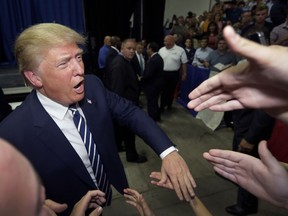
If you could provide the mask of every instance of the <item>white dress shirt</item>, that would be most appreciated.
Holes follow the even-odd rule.
[[[73,118],[72,111],[70,111],[67,107],[55,102],[37,91],[37,95],[40,102],[62,132],[76,152],[81,159],[91,177],[96,185],[96,181],[95,176],[93,172],[90,160],[84,143],[74,123]],[[86,119],[81,109],[78,106],[78,110],[85,120],[86,122]]]

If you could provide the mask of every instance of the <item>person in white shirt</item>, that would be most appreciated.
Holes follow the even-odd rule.
[[[163,93],[162,91],[161,97],[160,110],[163,112],[166,107],[169,111],[172,107],[172,104],[174,99],[174,95],[181,73],[182,80],[186,80],[187,70],[187,64],[188,60],[184,49],[181,47],[175,44],[175,38],[171,35],[167,35],[164,39],[164,46],[159,50],[159,54],[162,58],[164,62],[163,88]]]

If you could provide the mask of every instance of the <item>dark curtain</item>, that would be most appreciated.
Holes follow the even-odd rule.
[[[155,1],[149,0],[143,0],[143,38],[140,38],[141,18],[140,6],[141,0],[50,0],[0,0],[1,9],[0,14],[0,51],[1,63],[8,61],[10,65],[15,63],[13,52],[13,46],[16,36],[24,29],[33,24],[44,22],[54,22],[66,25],[81,33],[87,34],[88,42],[87,51],[84,57],[86,68],[86,72],[93,73],[98,69],[98,65],[97,61],[99,48],[103,45],[103,40],[106,35],[118,35],[122,40],[127,38],[132,37],[138,40],[145,39],[149,42],[153,41],[157,42],[161,46],[163,43],[163,21],[165,4],[165,0],[159,0]],[[130,20],[133,13],[135,20],[133,32],[131,28]]]
[[[136,6],[136,10],[134,14],[134,23],[132,31],[132,37],[136,39],[137,41],[144,40],[144,39],[148,42],[155,42],[159,44],[159,46],[163,45],[163,40],[164,34],[163,27],[163,23],[165,7],[165,0],[159,0],[155,1],[151,0],[138,0]],[[142,36],[141,33],[141,27],[142,29]],[[142,18],[141,20],[141,16],[142,14]]]
[[[85,11],[86,27],[87,33],[89,37],[89,41],[88,52],[90,53],[88,57],[90,59],[86,59],[86,69],[89,68],[88,70],[94,72],[98,69],[98,65],[97,61],[98,57],[98,52],[99,48],[103,45],[103,40],[106,35],[115,36],[119,36],[122,40],[130,37],[130,19],[135,10],[136,5],[139,0],[100,0],[84,0],[84,5]]]
[[[164,33],[163,25],[165,6],[165,0],[156,0],[158,1],[152,0],[143,0],[144,9],[143,14],[143,39],[146,39],[147,42],[153,42],[151,41],[158,43],[160,47],[163,45],[163,41]]]
[[[15,64],[15,61],[13,53],[13,45],[16,38],[18,34],[26,28],[32,25],[37,23],[48,22],[53,22],[63,24],[72,28],[77,31],[81,33],[85,32],[84,26],[83,1],[81,0],[13,0],[0,0],[1,9],[0,14],[0,24],[1,44],[0,48],[1,54],[1,63],[3,59],[9,63],[7,64]]]

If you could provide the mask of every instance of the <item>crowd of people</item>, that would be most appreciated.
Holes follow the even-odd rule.
[[[85,38],[73,30],[60,24],[50,23],[37,24],[26,29],[18,37],[15,44],[15,53],[22,76],[33,89],[22,104],[14,112],[4,99],[1,90],[1,116],[0,137],[5,140],[0,140],[1,171],[6,171],[11,164],[17,172],[0,177],[6,184],[1,184],[0,191],[7,191],[11,196],[0,198],[7,205],[0,209],[0,215],[101,215],[103,206],[111,204],[111,184],[127,198],[127,202],[136,207],[140,215],[147,216],[154,215],[142,196],[136,190],[129,188],[126,176],[118,152],[126,151],[126,161],[134,163],[144,163],[149,159],[138,153],[135,146],[135,135],[140,136],[155,152],[162,160],[161,172],[153,172],[150,177],[154,178],[153,184],[175,190],[179,199],[188,201],[193,209],[196,200],[194,190],[196,184],[188,167],[175,146],[156,123],[161,121],[161,113],[171,111],[179,83],[187,77],[187,65],[206,68],[217,74],[204,82],[189,95],[191,101],[187,106],[198,111],[208,108],[217,111],[241,110],[229,112],[228,122],[233,122],[234,133],[233,152],[226,150],[209,150],[203,157],[212,163],[216,172],[239,185],[237,203],[226,208],[226,212],[236,215],[246,215],[258,212],[257,197],[287,209],[288,192],[283,189],[288,180],[288,174],[271,154],[262,140],[268,140],[272,132],[275,118],[287,122],[286,67],[279,62],[287,55],[285,46],[288,39],[288,24],[287,3],[281,0],[269,1],[255,1],[234,1],[216,2],[211,10],[198,16],[190,11],[186,17],[174,15],[170,24],[165,30],[162,47],[155,42],[137,41],[131,38],[122,40],[117,36],[106,36],[99,52],[99,77],[84,74],[83,52],[82,47],[85,43]],[[19,197],[13,182],[16,178],[20,183],[17,188],[27,188],[35,199],[27,199],[25,192]],[[139,99],[142,91],[147,98],[147,115],[142,109]],[[76,111],[81,117],[80,123],[75,121]],[[17,197],[19,208],[13,208]],[[265,47],[259,44],[270,45],[282,45],[278,46]],[[194,46],[196,40],[200,45]],[[81,137],[85,130],[85,138]],[[75,188],[72,194],[70,188]]]

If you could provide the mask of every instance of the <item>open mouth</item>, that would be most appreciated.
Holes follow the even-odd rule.
[[[74,89],[76,89],[80,87],[84,82],[84,80],[83,80],[80,82],[75,86],[74,85]]]

